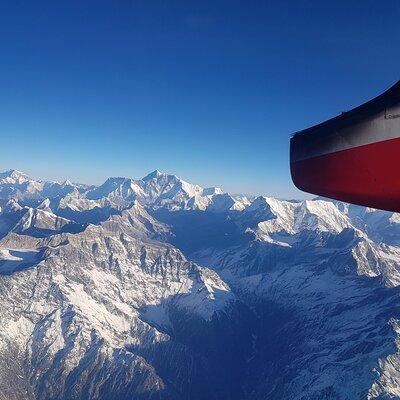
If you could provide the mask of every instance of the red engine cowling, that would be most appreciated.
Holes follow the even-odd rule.
[[[300,190],[355,204],[393,211],[400,211],[400,81],[384,93],[370,101],[350,111],[308,129],[295,133],[291,140],[290,147],[290,165],[293,182]]]

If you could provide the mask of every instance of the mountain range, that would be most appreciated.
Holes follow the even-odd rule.
[[[204,188],[156,170],[140,180],[121,177],[108,178],[101,186],[36,180],[14,169],[0,174],[0,400],[133,399],[192,400],[327,399],[377,399],[400,398],[400,215],[321,198],[301,201],[290,201],[261,196],[230,195],[219,188]]]

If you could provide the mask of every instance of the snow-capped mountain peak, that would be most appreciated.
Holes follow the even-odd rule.
[[[0,183],[3,184],[5,183],[10,184],[21,184],[30,180],[30,178],[26,175],[20,171],[14,169],[10,169],[10,170],[0,173]]]
[[[168,175],[156,169],[148,174],[144,177],[143,176],[142,181],[149,181],[155,179],[159,179],[162,177],[164,177]],[[174,177],[176,178],[175,175]]]

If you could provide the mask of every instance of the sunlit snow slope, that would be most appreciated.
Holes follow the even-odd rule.
[[[18,171],[12,170],[0,174],[0,400],[83,399],[255,399],[345,399],[400,398],[400,215],[326,200],[287,201],[266,197],[231,195],[218,188],[204,188],[186,182],[175,176],[154,171],[142,179],[110,178],[101,186],[35,180]]]

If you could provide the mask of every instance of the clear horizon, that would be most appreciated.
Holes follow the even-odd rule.
[[[304,1],[279,3],[228,1],[149,3],[144,1],[116,3],[108,1],[71,3],[43,1],[32,3],[14,2],[1,5],[0,28],[3,39],[0,48],[3,57],[0,100],[0,130],[3,141],[0,170],[15,168],[35,178],[54,180],[66,179],[91,184],[101,184],[108,176],[123,176],[138,179],[155,169],[178,176],[187,181],[204,187],[219,186],[228,192],[301,199],[308,196],[295,189],[290,179],[289,162],[289,139],[291,134],[354,107],[379,94],[398,80],[400,55],[395,50],[396,38],[400,37],[399,15],[400,3],[395,1],[374,2],[340,1],[333,4]]]

